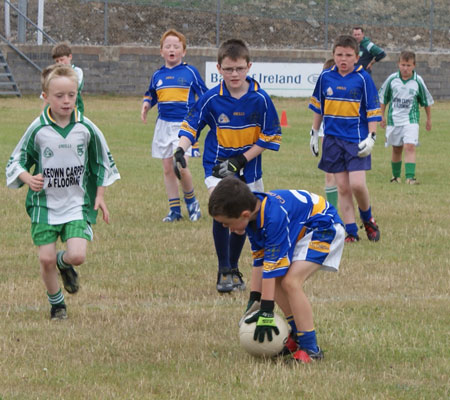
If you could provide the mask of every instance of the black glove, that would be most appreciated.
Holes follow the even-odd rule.
[[[258,339],[260,343],[264,342],[264,338],[266,333],[269,341],[272,341],[273,337],[272,335],[272,331],[277,335],[279,334],[279,330],[275,323],[273,310],[274,306],[274,302],[272,301],[263,300],[261,303],[261,309],[251,317],[245,320],[245,323],[251,323],[256,322],[256,327],[253,338],[256,342]]]
[[[246,164],[247,160],[243,154],[228,159],[218,164],[213,167],[212,176],[219,178],[224,178],[231,175],[234,175],[240,171]]]
[[[187,165],[184,156],[185,152],[182,147],[178,147],[175,152],[173,158],[173,164],[174,172],[177,177],[177,178],[181,180],[181,176],[179,168],[186,168]]]

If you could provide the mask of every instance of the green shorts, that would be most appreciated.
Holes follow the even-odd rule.
[[[31,228],[31,234],[33,241],[36,246],[44,245],[56,242],[59,236],[61,237],[61,241],[64,242],[71,238],[77,237],[92,241],[93,237],[93,232],[89,222],[82,220],[75,220],[67,223],[56,225],[51,225],[44,223],[32,223]]]

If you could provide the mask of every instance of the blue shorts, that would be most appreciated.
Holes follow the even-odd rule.
[[[331,135],[325,135],[322,146],[322,156],[318,166],[319,169],[329,173],[337,173],[347,171],[371,170],[371,155],[361,158],[357,154],[359,150],[358,143],[354,143],[343,140]]]

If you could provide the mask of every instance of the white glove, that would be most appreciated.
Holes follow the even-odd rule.
[[[311,137],[310,142],[310,149],[312,154],[316,157],[318,157],[319,153],[319,130],[314,130],[316,129],[312,128],[310,133]]]
[[[359,147],[360,151],[358,152],[358,156],[361,158],[368,156],[371,152],[374,146],[376,138],[376,134],[375,132],[371,132],[366,139],[359,143],[358,147]]]

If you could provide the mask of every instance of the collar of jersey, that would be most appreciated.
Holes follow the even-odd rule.
[[[249,88],[247,93],[253,91],[258,91],[259,87],[260,87],[257,81],[248,76],[247,75],[246,79],[249,83]],[[219,95],[222,96],[231,96],[226,86],[224,81],[223,80],[220,82]]]
[[[170,71],[175,69],[179,67],[187,65],[187,63],[185,62],[181,62],[181,63],[174,67],[170,68],[169,69],[168,67],[164,65],[159,69],[162,70],[166,69]]]
[[[65,138],[71,130],[74,124],[81,121],[83,118],[81,114],[75,106],[75,108],[71,115],[71,120],[67,126],[63,128],[56,124],[56,122],[53,118],[50,113],[50,107],[48,104],[41,115],[41,121],[42,125],[52,126],[53,128]]]
[[[411,80],[416,80],[416,75],[417,75],[415,70],[413,70],[413,74],[412,74],[411,78],[410,78],[406,80],[405,80],[401,77],[401,73],[402,72],[398,71],[397,75],[400,80],[404,83],[406,83]]]
[[[361,65],[355,65],[354,68],[355,69],[351,72],[361,72],[359,71],[363,70],[363,66]],[[334,72],[339,73],[338,69],[336,65],[333,65],[330,70],[332,71],[336,71]]]
[[[267,194],[266,194],[262,192],[254,192],[254,193],[261,202],[261,204],[256,221],[256,224],[257,228],[262,228],[264,225],[264,215],[267,199],[268,198]]]

